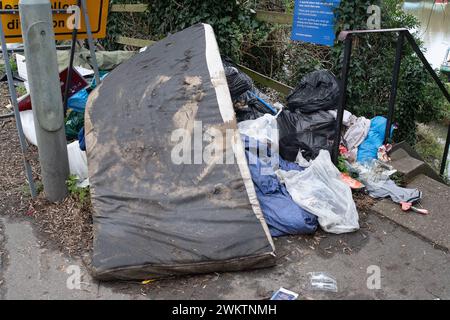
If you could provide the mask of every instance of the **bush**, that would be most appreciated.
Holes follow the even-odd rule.
[[[426,162],[436,170],[439,171],[444,149],[444,144],[440,143],[437,131],[426,125],[420,124],[417,126],[418,132],[418,140],[416,146],[416,151],[423,157]]]
[[[343,51],[343,43],[336,43],[334,48],[290,41],[290,27],[278,26],[270,26],[256,21],[253,9],[259,9],[292,12],[294,0],[244,0],[238,1],[208,0],[179,0],[177,1],[150,1],[150,11],[144,14],[111,14],[108,28],[109,38],[104,42],[109,49],[117,48],[112,41],[115,35],[120,34],[142,38],[157,40],[167,35],[199,22],[209,23],[213,26],[222,54],[229,56],[234,60],[242,63],[253,69],[295,87],[302,76],[317,69],[326,68],[339,76]],[[362,36],[355,39],[348,88],[348,103],[347,108],[355,114],[370,117],[377,115],[387,115],[396,44],[396,34]],[[448,114],[448,105],[445,104],[441,94],[408,44],[405,43],[396,105],[395,120],[400,125],[396,133],[395,141],[406,140],[414,145],[416,139],[416,121],[427,122],[438,120]],[[413,16],[402,11],[401,6],[404,0],[344,0],[336,11],[336,32],[346,29],[366,29],[367,7],[373,4],[379,5],[382,9],[382,28],[393,28],[400,27],[415,28],[420,24]],[[113,0],[112,3],[140,3],[149,1],[137,0]]]
[[[377,35],[373,34],[356,37],[353,44],[351,67],[349,74],[347,109],[355,114],[371,118],[377,115],[387,115],[397,38],[397,34],[389,34]],[[405,41],[396,103],[395,120],[399,125],[395,138],[396,141],[406,140],[413,145],[416,141],[416,121],[427,122],[438,120],[448,116],[449,110],[437,86],[422,65],[410,46]],[[259,71],[271,75],[275,78],[294,87],[306,73],[322,68],[331,69],[335,75],[340,76],[343,54],[343,43],[336,42],[334,48],[290,41],[290,28],[278,29],[272,31],[280,41],[271,59],[278,63],[268,63],[265,54],[260,59],[262,66]],[[367,29],[367,7],[372,4],[379,5],[382,10],[381,24],[383,28],[394,28],[405,27],[411,29],[417,28],[419,24],[418,20],[413,16],[404,12],[401,8],[403,0],[354,0],[352,1],[341,1],[340,7],[336,10],[336,34],[343,30]],[[270,6],[279,7],[285,1],[279,0],[270,0],[259,6],[263,9]],[[416,36],[416,40],[421,47],[421,42]],[[287,12],[293,7],[286,7]]]
[[[397,34],[386,34],[382,35],[370,35],[359,37],[355,42],[350,73],[349,88],[348,108],[357,114],[369,117],[387,115],[397,38]],[[399,82],[395,113],[395,120],[399,125],[399,129],[396,133],[395,141],[405,140],[412,144],[416,143],[416,126],[415,121],[429,122],[438,119],[442,112],[442,95],[413,51],[409,44],[405,42]],[[402,0],[381,0],[375,1],[357,0],[355,1],[343,1],[336,13],[338,21],[337,30],[348,29],[365,29],[367,17],[366,11],[369,4],[378,4],[382,9],[381,23],[383,28],[396,28],[405,27],[409,29],[417,28],[420,24],[415,17],[401,10]],[[343,45],[339,44],[333,48],[334,64],[334,71],[339,72],[340,60],[342,59]],[[415,39],[421,45],[420,39]]]
[[[146,35],[142,35],[141,38],[149,38],[156,40],[163,38],[170,33],[175,33],[195,24],[200,23],[209,23],[214,29],[221,52],[221,53],[230,57],[237,62],[241,61],[242,52],[246,50],[250,47],[257,47],[260,43],[266,39],[269,34],[270,28],[261,22],[255,20],[253,7],[254,1],[247,0],[241,1],[205,0],[180,0],[176,1],[150,1],[150,10],[146,13],[140,16],[141,22],[138,29],[135,24],[133,29],[141,30],[141,33],[147,33]],[[124,29],[123,24],[130,24],[130,21],[124,21],[114,13],[109,20],[109,39],[106,47],[112,47],[111,41],[113,36],[124,33]],[[126,0],[117,0],[113,3],[132,3],[132,1]],[[149,1],[135,1],[140,3]]]

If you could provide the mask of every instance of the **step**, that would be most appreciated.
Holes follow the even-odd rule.
[[[398,204],[393,203],[390,199],[385,199],[376,203],[372,209],[376,213],[387,218],[404,227],[413,233],[431,242],[441,248],[450,251],[450,187],[434,180],[427,176],[423,175],[418,175],[412,182],[407,185],[411,188],[416,188],[423,192],[423,198],[421,202],[422,207],[429,210],[430,215],[422,215],[411,211],[403,212]]]
[[[416,177],[422,174],[442,183],[444,182],[437,172],[431,167],[421,159],[420,155],[416,152],[407,144],[403,142],[395,146],[393,151],[390,154],[392,161],[391,165],[400,173],[404,175],[404,180],[408,183],[412,181]]]

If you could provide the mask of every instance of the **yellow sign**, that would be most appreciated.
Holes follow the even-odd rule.
[[[102,38],[106,37],[106,29],[109,5],[109,0],[86,0],[87,10],[89,17],[92,33],[94,38]],[[18,10],[18,6],[19,0],[0,0],[0,10],[17,10],[16,14],[2,14],[3,26],[7,44],[8,43],[22,42],[21,25]],[[74,10],[72,14],[67,13],[63,14],[53,14],[53,23],[56,40],[67,40],[71,39],[73,30],[74,20],[77,11],[81,14],[81,24],[78,33],[78,39],[83,39],[87,38],[86,27],[84,16],[81,10]],[[78,0],[50,0],[51,5],[53,10],[65,10],[72,6],[77,5]]]

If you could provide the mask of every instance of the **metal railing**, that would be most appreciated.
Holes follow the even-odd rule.
[[[338,108],[337,121],[337,135],[334,143],[333,158],[334,163],[336,164],[339,156],[339,149],[342,126],[344,111],[346,107],[347,99],[347,90],[348,78],[352,48],[353,38],[361,34],[380,33],[398,33],[398,37],[396,49],[396,53],[389,101],[389,107],[386,130],[385,137],[385,143],[389,142],[391,134],[391,128],[394,115],[400,69],[403,51],[403,45],[406,39],[426,69],[432,77],[450,104],[450,94],[441,80],[429,63],[421,51],[414,38],[411,34],[408,29],[402,28],[394,29],[364,30],[342,31],[339,35],[339,41],[344,41],[344,48],[343,65],[341,71],[341,90]],[[450,134],[450,127],[449,125],[446,139],[443,157],[440,169],[440,174],[444,175],[449,152]]]

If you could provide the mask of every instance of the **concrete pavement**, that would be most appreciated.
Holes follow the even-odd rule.
[[[278,265],[274,268],[235,273],[200,275],[157,281],[145,286],[140,284],[123,282],[99,283],[92,279],[80,259],[69,258],[59,252],[42,246],[38,237],[34,234],[32,224],[27,221],[13,221],[6,218],[0,218],[0,252],[2,252],[0,267],[0,299],[7,299],[267,299],[277,288],[284,287],[300,294],[299,299],[450,299],[450,256],[445,252],[435,248],[428,242],[412,234],[406,229],[390,221],[371,214],[362,223],[363,228],[356,233],[343,235],[332,235],[321,233],[315,237],[286,237],[275,240],[278,257]],[[313,271],[324,271],[336,278],[338,285],[338,293],[311,290],[307,273]],[[72,290],[67,288],[67,281],[71,274],[66,273],[73,266],[80,266],[82,275],[81,288]],[[368,276],[373,275],[370,266],[380,267],[381,290],[372,290],[367,287]]]

